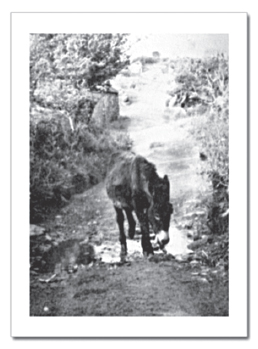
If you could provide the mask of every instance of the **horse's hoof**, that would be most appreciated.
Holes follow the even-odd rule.
[[[153,261],[155,257],[154,258],[154,254],[149,254],[147,257],[148,261]]]
[[[154,256],[154,254],[155,253],[151,252],[144,251],[143,253],[144,257],[148,259],[148,260]]]

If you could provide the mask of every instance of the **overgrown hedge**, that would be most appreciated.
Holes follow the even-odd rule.
[[[125,150],[130,148],[131,144],[129,137],[125,133],[101,128],[92,121],[88,124],[79,122],[75,126],[74,132],[61,118],[55,117],[49,120],[43,120],[37,123],[31,122],[30,125],[30,219],[32,223],[37,223],[41,221],[51,212],[66,204],[73,194],[82,192],[86,189],[102,180],[105,176],[107,163],[110,153],[118,149]]]
[[[221,102],[219,97],[225,97],[228,93],[229,72],[228,67],[228,60],[222,55],[217,55],[219,56],[202,59],[185,59],[174,61],[169,66],[173,65],[174,73],[176,76],[175,81],[176,87],[167,92],[171,97],[176,97],[175,106],[179,106],[186,108],[203,105],[206,106],[205,111],[209,109],[209,107],[218,107]]]
[[[130,63],[126,51],[128,34],[30,34],[30,219],[34,224],[42,221],[51,212],[66,204],[73,194],[81,192],[101,180],[105,175],[107,160],[111,152],[118,149],[129,149],[130,141],[126,134],[116,131],[106,130],[97,125],[91,119],[96,102],[95,93],[98,88],[105,84],[106,80],[113,78]]]
[[[188,115],[195,116],[194,127],[193,132],[198,142],[200,149],[200,160],[202,160],[202,173],[212,184],[213,195],[208,203],[208,217],[207,224],[211,233],[220,238],[219,243],[212,252],[214,256],[214,264],[221,258],[228,264],[229,228],[229,80],[228,59],[221,55],[217,56],[203,59],[187,59],[173,61],[173,65],[175,77],[175,87],[168,92],[174,99],[175,105],[180,106],[185,109]]]

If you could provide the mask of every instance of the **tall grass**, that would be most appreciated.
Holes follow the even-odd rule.
[[[229,183],[229,76],[228,61],[222,54],[217,56],[203,59],[193,59],[187,58],[179,60],[173,61],[173,65],[175,77],[174,82],[174,88],[168,93],[175,98],[175,105],[179,105],[186,110],[188,116],[194,115],[193,122],[193,132],[199,145],[202,162],[202,174],[212,183],[213,191],[212,201],[209,204],[209,217],[208,224],[212,232],[216,234],[221,234],[228,233]]]

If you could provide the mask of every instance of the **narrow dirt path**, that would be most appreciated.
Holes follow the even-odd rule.
[[[191,119],[187,118],[183,119],[177,119],[174,114],[165,107],[165,102],[168,97],[167,93],[169,78],[168,74],[162,74],[159,65],[137,77],[135,90],[131,91],[134,95],[136,99],[131,105],[121,104],[120,113],[130,118],[130,122],[128,128],[128,132],[133,142],[133,151],[147,158],[149,161],[154,163],[160,176],[167,174],[169,176],[171,187],[171,201],[174,206],[174,213],[170,228],[170,243],[166,246],[166,250],[173,255],[182,255],[191,251],[186,247],[190,242],[187,237],[188,230],[177,229],[177,222],[181,222],[189,216],[191,220],[191,214],[193,210],[199,212],[204,216],[204,210],[197,210],[200,203],[199,198],[209,191],[209,187],[197,172],[200,163],[198,146],[197,148],[195,141],[189,132],[191,125]],[[101,253],[102,259],[106,261],[119,261],[119,243],[117,242],[115,250],[111,248],[110,252],[104,251],[101,248],[97,249],[97,253]],[[137,238],[137,244],[133,241],[129,241],[129,258],[133,252],[142,253]],[[114,217],[114,212],[112,215],[112,208],[107,204],[107,219],[112,229],[117,230],[111,222],[110,217]],[[102,226],[101,230],[105,231],[105,227]]]

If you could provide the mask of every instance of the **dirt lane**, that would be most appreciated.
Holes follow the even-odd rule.
[[[160,176],[167,174],[170,180],[171,188],[170,192],[171,200],[174,206],[174,213],[170,228],[170,242],[166,249],[174,255],[190,252],[187,248],[189,241],[187,238],[187,231],[178,230],[175,223],[182,221],[185,215],[194,210],[198,204],[198,198],[207,195],[211,188],[202,178],[197,172],[200,166],[199,151],[195,141],[188,130],[191,129],[192,121],[190,118],[177,118],[175,113],[181,112],[176,107],[174,111],[169,110],[165,105],[166,99],[168,98],[169,82],[172,78],[167,74],[162,74],[161,69],[158,64],[157,66],[137,77],[138,85],[136,82],[136,101],[129,105],[122,104],[121,109],[121,115],[127,115],[130,119],[128,132],[133,141],[133,150],[138,154],[142,155],[155,164],[158,172]]]

